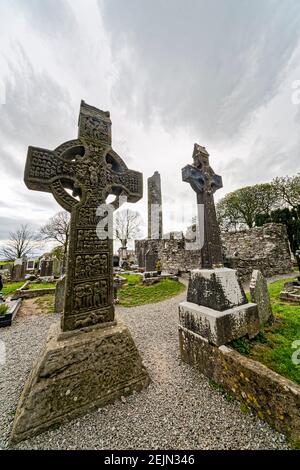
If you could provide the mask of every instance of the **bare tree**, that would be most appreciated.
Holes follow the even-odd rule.
[[[50,240],[58,242],[61,247],[62,245],[63,253],[63,267],[62,271],[64,272],[66,262],[68,246],[69,239],[70,221],[70,216],[68,212],[64,211],[59,211],[56,215],[49,219],[48,223],[41,228],[40,232],[42,237],[46,240]]]
[[[123,248],[127,247],[127,240],[135,238],[141,233],[140,227],[143,223],[143,222],[138,212],[133,211],[129,209],[127,209],[116,213],[114,221],[114,229],[115,237],[120,241]]]
[[[22,225],[13,232],[10,232],[9,236],[10,236],[9,240],[5,246],[0,250],[1,257],[11,261],[23,257],[32,255],[37,248],[39,244],[40,240],[39,236],[26,224]]]

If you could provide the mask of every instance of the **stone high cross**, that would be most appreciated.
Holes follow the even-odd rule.
[[[25,183],[29,189],[50,192],[61,206],[71,213],[70,234],[64,307],[61,325],[63,331],[72,330],[96,324],[109,324],[114,322],[113,287],[113,270],[112,266],[113,242],[109,237],[99,239],[96,230],[99,219],[96,214],[98,206],[105,203],[109,194],[117,196],[113,207],[117,207],[119,198],[126,195],[129,202],[137,202],[142,196],[142,174],[128,169],[124,162],[111,147],[111,125],[110,114],[88,105],[82,100],[80,109],[78,138],[64,143],[53,151],[29,146],[25,171]],[[73,191],[71,195],[67,190]]]
[[[204,234],[204,240],[202,240],[201,259],[201,268],[211,268],[223,266],[222,249],[219,227],[217,220],[213,194],[217,190],[223,187],[221,176],[216,175],[209,164],[209,155],[205,148],[195,143],[193,155],[193,164],[185,166],[182,170],[182,180],[189,183],[197,195],[197,199],[198,209],[204,208],[204,229],[202,233]],[[200,228],[201,220],[198,220],[199,230],[201,234]]]

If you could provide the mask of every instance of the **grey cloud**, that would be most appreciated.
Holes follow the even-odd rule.
[[[1,106],[0,121],[0,132],[2,172],[18,179],[22,178],[25,164],[28,145],[53,148],[65,140],[68,140],[75,136],[73,123],[76,122],[76,117],[71,105],[71,101],[68,92],[44,72],[38,73],[34,71],[28,58],[20,45],[15,44],[16,58],[14,62],[9,61],[10,74],[6,79],[6,104]],[[5,146],[10,149],[5,151]]]
[[[300,4],[298,0],[201,0],[132,0],[128,3],[121,0],[99,0],[105,26],[110,34],[115,61],[119,68],[119,76],[114,88],[115,99],[128,110],[128,114],[137,117],[147,124],[157,114],[170,131],[177,126],[187,126],[200,135],[217,139],[236,136],[241,127],[247,124],[255,110],[266,103],[274,96],[284,75],[286,66],[299,40],[300,32]]]
[[[30,226],[34,231],[38,230],[39,226],[36,222],[32,221],[29,222],[28,220],[20,217],[21,218],[13,218],[0,216],[0,240],[5,240],[9,239],[9,234],[17,229],[22,224]]]
[[[22,12],[24,16],[34,29],[43,34],[47,34],[53,37],[62,33],[68,33],[71,28],[76,26],[76,21],[70,6],[67,1],[63,0],[13,0],[12,2],[15,6],[15,8]]]
[[[7,151],[2,148],[1,151],[1,163],[2,161],[1,176],[3,179],[4,175],[6,175],[13,178],[20,179],[21,179],[24,172],[24,167],[23,169],[22,163],[17,157],[17,156],[12,153]]]
[[[292,175],[300,172],[300,138],[294,145],[292,149],[287,149],[284,145],[279,148],[271,142],[259,144],[260,136],[257,141],[250,150],[248,158],[242,159],[237,158],[232,160],[224,165],[221,170],[223,177],[224,188],[232,187],[236,188],[264,182],[269,182],[275,177],[281,175]]]

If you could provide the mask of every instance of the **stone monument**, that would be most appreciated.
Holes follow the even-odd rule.
[[[41,260],[40,265],[40,276],[43,277],[49,277],[53,276],[53,260],[51,259],[45,258]]]
[[[161,178],[159,172],[155,171],[153,175],[148,178],[148,239],[161,239],[163,231],[162,214],[162,203],[161,182]]]
[[[60,325],[54,325],[50,330],[47,343],[28,379],[18,404],[12,435],[13,443],[39,433],[54,425],[60,424],[92,409],[101,406],[135,390],[139,390],[148,384],[148,376],[129,331],[123,324],[115,321],[113,294],[113,241],[106,224],[104,236],[98,237],[97,226],[108,213],[111,206],[105,206],[107,197],[111,194],[116,196],[114,207],[118,207],[120,196],[126,196],[129,202],[138,201],[142,196],[142,174],[127,168],[124,162],[111,147],[111,125],[110,114],[88,105],[82,100],[80,109],[78,138],[64,143],[53,151],[29,146],[25,171],[25,183],[29,189],[50,192],[61,206],[71,213],[69,248],[65,282],[64,307]],[[108,211],[97,211],[104,205]]]
[[[252,277],[250,283],[250,293],[252,302],[257,303],[258,313],[261,325],[263,325],[270,321],[270,323],[273,319],[272,307],[269,294],[267,282],[265,278],[262,274],[260,270],[253,270]]]
[[[202,249],[199,261],[199,269],[192,269],[188,288],[187,301],[179,304],[179,326],[180,344],[182,357],[186,359],[191,342],[201,349],[204,343],[208,343],[216,347],[226,344],[235,339],[247,335],[251,338],[259,332],[259,319],[257,305],[253,303],[248,303],[246,297],[235,270],[223,267],[223,261],[220,234],[216,214],[213,193],[222,186],[222,178],[214,173],[209,163],[209,155],[206,149],[196,143],[194,148],[192,165],[188,165],[182,169],[182,180],[188,182],[196,193],[198,206],[198,214],[204,216],[198,219],[198,227]],[[206,373],[204,364],[203,372]]]
[[[12,281],[20,281],[25,279],[25,277],[27,261],[25,258],[17,258],[15,261],[12,269],[11,278]]]

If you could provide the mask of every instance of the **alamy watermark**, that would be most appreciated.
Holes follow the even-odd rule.
[[[300,363],[300,340],[294,340],[291,346],[292,349],[296,349],[296,351],[294,351],[291,358],[294,365],[299,365]]]
[[[116,208],[116,203],[105,203],[100,205],[99,205],[96,211],[96,215],[99,219],[96,229],[97,237],[101,240],[110,239],[110,240],[114,239],[114,212]],[[186,250],[199,250],[203,248],[204,244],[204,224],[205,218],[204,216],[205,212],[203,204],[197,204],[197,216],[198,222],[189,226],[185,238],[185,246]],[[161,206],[158,204],[152,204],[150,210],[148,222],[150,225],[150,239],[154,240],[160,238],[160,223]],[[183,239],[184,236],[182,232],[169,232],[169,233],[162,235],[161,238],[166,240],[170,238],[172,233],[174,239]],[[120,196],[117,201],[117,206],[118,208],[127,202],[127,196]],[[184,218],[184,209],[182,212],[182,221]],[[178,209],[175,213],[178,214]]]

